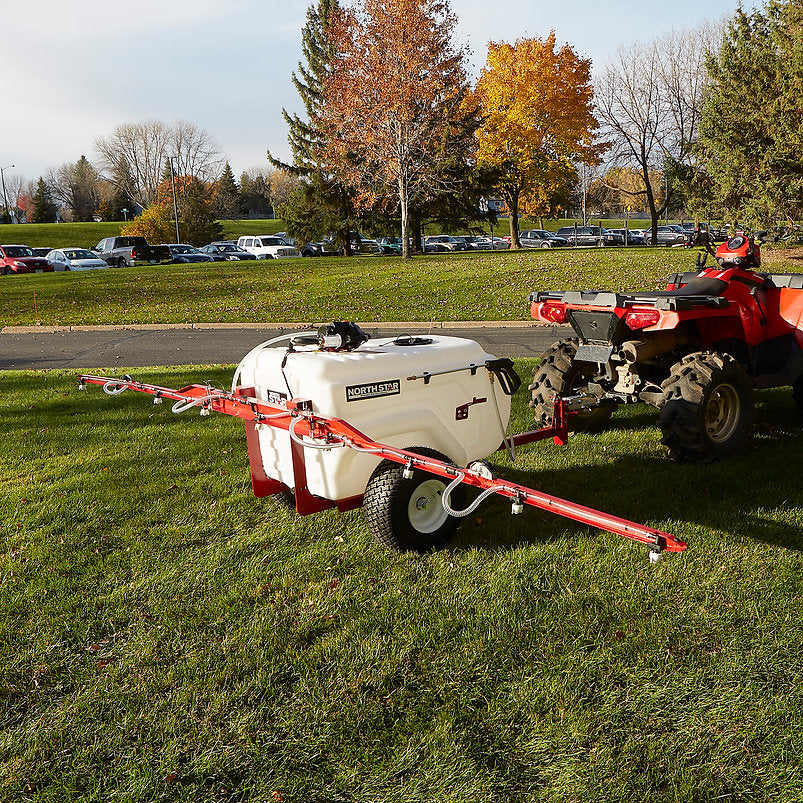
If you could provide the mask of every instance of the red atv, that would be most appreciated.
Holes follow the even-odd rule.
[[[769,274],[760,272],[762,231],[755,237],[737,233],[714,251],[705,232],[696,239],[716,260],[717,265],[705,268],[706,252],[697,258],[699,271],[673,275],[665,292],[623,293],[594,291],[534,292],[530,296],[532,318],[552,324],[570,323],[578,337],[558,341],[542,354],[530,387],[537,424],[549,424],[554,394],[577,395],[582,425],[592,429],[604,425],[617,405],[644,401],[660,409],[658,422],[671,457],[677,461],[704,462],[736,453],[751,435],[754,389],[791,385],[799,412],[803,411],[803,274]]]

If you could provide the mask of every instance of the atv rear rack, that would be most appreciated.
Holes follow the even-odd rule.
[[[648,305],[660,310],[680,311],[704,307],[723,309],[730,306],[728,299],[721,296],[707,295],[667,295],[660,292],[650,293],[618,293],[606,291],[586,290],[582,291],[538,291],[530,293],[529,300],[531,304],[547,301],[557,301],[570,305],[578,305],[622,309],[633,306],[643,306]]]
[[[313,411],[310,400],[292,399],[275,405],[253,396],[254,389],[239,387],[235,393],[214,388],[209,384],[197,384],[175,389],[139,382],[127,375],[117,378],[82,374],[78,378],[81,391],[87,383],[101,385],[108,395],[117,395],[129,389],[153,396],[153,404],[159,404],[168,399],[174,402],[172,409],[176,414],[197,407],[201,415],[208,415],[213,411],[241,418],[245,424],[254,495],[262,497],[290,490],[283,482],[266,476],[259,451],[258,428],[267,426],[288,431],[291,442],[297,512],[302,515],[333,508],[348,510],[362,506],[362,496],[334,501],[311,495],[307,489],[305,455],[306,448],[322,449],[347,447],[404,465],[407,471],[418,469],[450,481],[450,486],[461,484],[481,490],[484,495],[497,494],[512,501],[512,513],[519,513],[528,505],[628,538],[649,547],[651,562],[658,561],[663,551],[680,552],[686,549],[686,543],[668,533],[615,516],[506,480],[490,477],[474,464],[461,468],[453,464],[375,441],[341,419],[324,416]],[[551,438],[556,444],[567,443],[569,410],[575,400],[555,397],[553,426],[514,435],[498,448],[503,449],[511,443],[516,446]]]

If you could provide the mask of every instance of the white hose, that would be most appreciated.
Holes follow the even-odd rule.
[[[116,386],[116,383],[111,381],[104,384],[102,389],[106,394],[114,396],[119,395],[128,389],[127,385],[122,386]]]
[[[447,486],[442,496],[441,501],[444,510],[451,516],[461,518],[469,515],[490,495],[504,489],[504,486],[493,486],[483,491],[465,510],[461,511],[454,510],[449,503],[450,494],[465,478],[465,473],[458,473],[454,480]]]
[[[237,383],[241,375],[241,367],[244,362],[253,355],[265,348],[282,341],[291,339],[303,333],[313,331],[310,329],[305,330],[300,330],[282,335],[277,336],[266,341],[256,346],[243,357],[234,374],[231,387],[231,392],[233,395],[236,391]]]
[[[179,414],[191,408],[208,402],[213,400],[216,397],[212,395],[207,395],[207,396],[195,398],[188,400],[179,400],[175,402],[171,409],[172,413]]]
[[[291,422],[288,428],[290,439],[303,447],[321,450],[329,450],[335,448],[343,448],[347,445],[342,442],[338,443],[324,444],[320,444],[309,441],[305,441],[295,433],[295,426],[300,422],[301,418],[294,418]]]

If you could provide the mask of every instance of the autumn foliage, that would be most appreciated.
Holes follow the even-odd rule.
[[[452,33],[456,21],[447,3],[440,0],[361,0],[354,8],[337,10],[329,27],[334,60],[322,85],[322,102],[313,126],[322,134],[318,159],[354,190],[357,207],[396,210],[401,214],[403,253],[407,256],[409,206],[442,190],[443,172],[437,169],[457,143],[457,131],[466,131],[462,124],[470,110],[465,107],[467,89],[463,51],[452,46]]]
[[[562,192],[576,173],[574,165],[577,161],[593,164],[598,160],[602,146],[593,142],[597,126],[592,107],[593,93],[590,75],[590,60],[579,58],[569,45],[557,48],[553,31],[546,39],[532,38],[518,40],[515,44],[489,43],[486,67],[482,70],[475,92],[485,120],[478,132],[480,162],[498,168],[500,177],[497,188],[508,206],[513,244],[518,247],[518,218],[520,214],[536,217],[556,214],[563,198]]]

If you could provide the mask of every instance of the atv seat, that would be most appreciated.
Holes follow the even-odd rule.
[[[646,295],[653,295],[657,298],[683,296],[720,296],[727,287],[727,282],[717,278],[695,276],[682,286],[673,290],[659,291]]]

